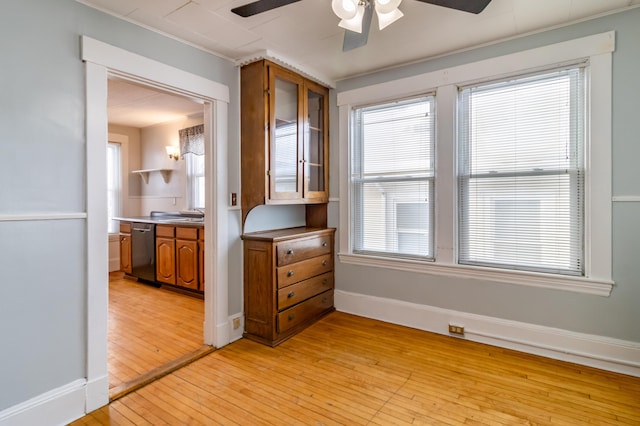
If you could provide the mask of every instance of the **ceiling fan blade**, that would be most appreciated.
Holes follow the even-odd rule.
[[[482,12],[491,1],[492,0],[417,0],[426,3],[441,6],[454,9],[471,13],[478,14]]]
[[[241,6],[231,9],[231,13],[232,12],[242,17],[248,17],[286,5],[300,1],[301,0],[259,0],[254,2]]]
[[[343,52],[349,51],[367,44],[369,32],[372,20],[373,8],[371,7],[367,7],[364,12],[362,24],[362,32],[360,33],[354,32],[349,30],[345,30],[345,34],[343,44]]]

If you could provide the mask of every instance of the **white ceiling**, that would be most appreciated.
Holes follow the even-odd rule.
[[[138,128],[142,128],[161,123],[184,119],[185,117],[203,113],[203,105],[186,97],[163,92],[145,86],[114,78],[109,78],[108,83],[108,94],[107,107],[109,123]]]
[[[237,60],[267,50],[289,60],[304,70],[318,75],[320,79],[334,81],[388,67],[427,58],[524,34],[640,4],[640,0],[493,0],[479,16],[413,0],[405,0],[399,5],[405,16],[382,31],[377,29],[377,22],[374,16],[367,46],[342,53],[343,29],[337,26],[339,19],[332,13],[330,0],[304,0],[247,18],[242,18],[230,12],[232,8],[248,3],[253,0],[78,0],[83,3],[144,26],[172,36],[209,51],[233,60]]]
[[[399,5],[405,16],[382,31],[378,30],[375,16],[372,23],[367,46],[342,53],[344,30],[337,25],[339,20],[331,11],[331,0],[304,0],[247,18],[242,18],[232,13],[230,9],[249,3],[253,0],[77,0],[83,3],[124,19],[184,41],[205,50],[240,63],[243,59],[269,51],[322,82],[329,83],[353,76],[469,48],[640,5],[640,0],[493,0],[479,16],[413,0],[405,0]],[[201,106],[186,98],[162,93],[123,81],[111,80],[109,86],[109,119],[111,123],[140,127],[181,118],[202,110]]]

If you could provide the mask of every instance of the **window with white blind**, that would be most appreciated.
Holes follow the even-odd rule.
[[[187,209],[205,209],[205,155],[197,155],[193,153],[186,153],[184,156],[186,163],[187,187]]]
[[[464,264],[577,275],[584,275],[584,167],[585,115],[585,71],[582,65],[570,68],[502,81],[478,84],[460,89],[458,101],[458,263]]]
[[[608,296],[612,290],[611,169],[612,53],[615,49],[615,33],[607,32],[449,68],[338,92],[336,98],[339,111],[340,186],[339,261],[346,264],[440,275],[457,278],[556,289]]]
[[[121,195],[122,191],[121,174],[121,144],[109,142],[107,145],[107,193],[108,225],[108,233],[119,233],[119,221],[112,218],[121,215]]]
[[[351,191],[353,239],[353,252],[358,253],[384,254],[391,256],[432,259],[434,255],[433,241],[434,147],[434,95],[359,108],[353,111],[353,133],[351,149]]]

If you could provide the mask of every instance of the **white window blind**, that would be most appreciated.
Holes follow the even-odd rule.
[[[187,187],[187,208],[192,209],[205,209],[205,155],[197,155],[193,153],[186,153],[184,156],[186,163]]]
[[[583,65],[509,80],[460,88],[458,107],[458,237],[458,263],[584,276],[584,191],[585,101],[585,70]]]
[[[108,220],[108,233],[119,233],[119,222],[112,218],[121,215],[121,194],[122,190],[121,179],[121,145],[118,143],[110,143],[107,144],[107,198]]]
[[[418,98],[353,109],[351,147],[351,180],[352,236],[353,252],[379,254],[403,257],[432,259],[434,255],[433,243],[434,155],[434,96],[426,96]]]

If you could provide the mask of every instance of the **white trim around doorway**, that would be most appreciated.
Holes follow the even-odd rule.
[[[87,177],[86,181],[87,225],[87,375],[85,398],[85,412],[93,411],[109,402],[107,325],[108,315],[108,252],[106,190],[106,162],[107,124],[107,76],[113,75],[200,100],[204,103],[207,164],[206,169],[206,212],[213,212],[205,217],[205,252],[209,261],[205,270],[205,322],[204,343],[219,347],[230,343],[228,320],[228,254],[227,205],[226,200],[228,167],[226,143],[229,90],[227,86],[82,35],[82,47],[81,58],[85,62],[86,78],[86,97]]]

